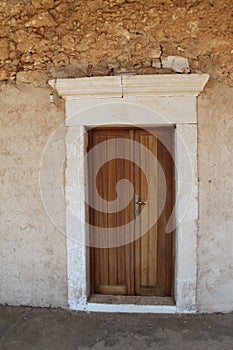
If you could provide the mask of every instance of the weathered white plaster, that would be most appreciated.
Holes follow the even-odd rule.
[[[198,247],[197,251],[198,255],[198,280],[197,291],[198,309],[204,312],[233,312],[233,194],[233,136],[233,88],[227,87],[226,84],[217,83],[212,81],[208,85],[205,91],[198,100],[199,113],[198,124],[198,153],[199,187],[199,208]]]
[[[207,75],[171,76],[122,77],[122,95],[120,104],[116,103],[110,98],[112,92],[108,90],[103,98],[103,88],[100,89],[100,96],[94,82],[94,77],[89,80],[85,79],[86,88],[81,83],[85,93],[78,93],[78,79],[62,81],[58,80],[55,85],[59,93],[67,99],[66,106],[68,121],[67,146],[73,145],[67,156],[66,187],[67,213],[67,255],[68,277],[68,302],[71,308],[79,310],[94,310],[98,305],[86,302],[89,295],[88,267],[89,261],[86,254],[85,239],[85,164],[84,160],[85,150],[85,144],[84,127],[89,125],[130,124],[141,126],[168,124],[169,121],[161,123],[162,119],[166,120],[167,116],[176,124],[175,151],[175,161],[177,165],[176,190],[176,219],[178,224],[176,238],[175,298],[176,306],[171,310],[182,311],[196,310],[196,273],[197,267],[196,248],[198,211],[197,168],[197,133],[196,129],[195,96],[201,91],[208,79]],[[147,306],[140,306],[144,313],[147,308],[151,312],[165,312],[170,308],[166,306],[157,307]],[[99,311],[119,311],[123,309],[119,306],[113,305],[105,306],[99,305]],[[183,98],[185,113],[178,113],[182,106]],[[187,206],[187,197],[191,190],[192,194]],[[104,106],[101,114],[98,110],[98,106]],[[131,310],[131,306],[124,305],[124,309]],[[140,111],[135,115],[135,104]],[[150,101],[151,108],[148,113],[147,105]],[[130,95],[130,104],[126,94]],[[161,97],[153,97],[154,93]],[[187,99],[187,95],[193,95],[192,97]],[[98,87],[100,84],[100,78],[98,78]],[[102,84],[107,84],[104,78]],[[111,90],[115,93],[114,85]],[[119,83],[118,76],[115,83]],[[54,80],[50,83],[54,87]],[[87,98],[86,91],[90,91]],[[73,141],[79,139],[78,144]],[[67,92],[63,89],[67,86]],[[137,96],[143,96],[139,100]],[[77,244],[81,240],[82,245]],[[78,95],[73,94],[76,90]],[[115,79],[111,79],[112,84]],[[167,103],[164,99],[166,95]],[[136,310],[132,305],[132,309]]]
[[[68,285],[68,301],[79,299],[79,304],[86,300],[87,287],[86,278],[86,265],[87,251],[85,237],[86,237],[85,218],[85,163],[84,159],[85,147],[85,141],[84,136],[85,128],[82,126],[73,126],[68,129],[66,137],[67,160],[65,186],[66,196],[66,224],[67,246],[67,263]]]
[[[196,300],[197,256],[196,250],[197,248],[197,230],[198,208],[198,192],[197,169],[197,128],[196,124],[176,124],[175,147],[175,161],[177,169],[176,186],[176,193],[177,207],[176,218],[178,226],[176,230],[176,262],[175,267],[176,305],[179,310],[196,309]],[[188,200],[188,206],[187,203],[187,196],[191,191],[191,195]],[[184,151],[186,147],[187,152]]]
[[[50,151],[45,163],[40,163],[49,138],[57,127],[64,122],[64,114],[63,109],[49,103],[50,88],[35,88],[28,84],[20,86],[5,84],[1,88],[0,100],[1,108],[0,112],[1,162],[0,170],[1,184],[0,218],[1,222],[0,239],[0,304],[37,306],[44,307],[67,307],[66,240],[61,228],[65,227],[65,201],[55,192],[49,203],[54,207],[59,216],[59,222],[56,226],[52,223],[43,205],[39,177],[39,172],[43,169],[43,173],[47,176],[43,177],[44,186],[49,190],[53,185],[57,189],[59,185],[63,185],[62,178],[62,170],[59,166],[59,172],[54,171],[58,163],[62,164],[65,154],[65,135],[66,129],[62,128],[55,136],[53,146]]]

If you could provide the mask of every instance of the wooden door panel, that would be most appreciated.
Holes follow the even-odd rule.
[[[92,293],[111,294],[133,294],[133,282],[131,262],[133,259],[134,251],[132,245],[128,244],[121,246],[119,241],[119,246],[111,248],[91,248],[91,265]],[[97,175],[96,183],[99,195],[108,202],[112,201],[117,198],[116,185],[120,179],[126,179],[133,183],[133,163],[124,158],[118,158],[118,154],[123,153],[125,145],[123,145],[120,151],[121,145],[114,143],[115,138],[122,138],[129,140],[133,131],[127,130],[122,131],[116,130],[96,130],[89,133],[89,151],[95,146],[102,142],[111,140],[113,142],[106,144],[106,148],[100,156],[104,159],[116,158],[105,163],[100,169]],[[90,208],[90,224],[94,226],[106,228],[106,234],[102,243],[104,247],[109,241],[108,229],[123,226],[133,219],[133,200],[123,211],[116,208],[116,212],[112,213],[108,212],[108,206],[100,209],[105,209],[106,213],[96,210]],[[89,164],[89,191],[89,195],[95,198],[94,181],[91,177],[93,171],[90,159]],[[96,233],[95,227],[92,231],[92,238]],[[116,238],[116,244],[118,244],[117,237]]]
[[[151,161],[147,155],[147,159],[140,159],[142,166],[136,173],[136,190],[139,194],[142,201],[147,201],[150,203],[144,208],[143,204],[140,209],[147,209],[147,217],[142,219],[138,218],[142,232],[147,232],[135,242],[135,257],[136,261],[135,274],[137,281],[135,291],[137,295],[149,295],[166,296],[171,295],[171,285],[173,270],[173,234],[166,234],[166,226],[173,207],[173,165],[172,158],[163,143],[164,141],[169,148],[172,146],[172,132],[164,128],[164,136],[161,129],[158,138],[143,131],[137,131],[136,139],[141,144],[148,148],[154,154],[162,168],[162,172],[159,171],[159,167],[156,163]],[[163,171],[166,179],[166,185],[167,191],[165,204],[161,214],[157,221],[150,227],[154,220],[154,213],[159,213],[159,206],[163,196],[163,184]],[[146,174],[147,184],[142,180],[142,168]],[[146,186],[148,195],[146,195]]]
[[[125,235],[131,236],[131,243],[122,246],[111,248],[91,247],[91,292],[103,294],[143,295],[167,296],[172,294],[173,274],[173,234],[166,234],[166,225],[172,211],[174,200],[174,167],[172,158],[163,143],[165,142],[169,150],[173,148],[173,128],[157,128],[152,131],[157,134],[157,138],[146,131],[138,128],[132,129],[125,128],[121,129],[113,128],[98,128],[89,132],[89,150],[103,141],[113,141],[110,145],[106,145],[99,156],[107,159],[111,157],[116,159],[106,162],[99,171],[96,181],[99,194],[106,202],[98,211],[90,207],[90,225],[106,228],[106,233],[101,243],[104,247],[108,241],[110,228],[124,226],[134,220],[134,231],[129,232],[129,228],[125,228]],[[141,210],[145,211],[144,218],[134,219],[134,201],[130,202],[126,208],[112,213],[108,213],[108,202],[117,198],[116,185],[120,179],[128,179],[134,187],[135,194],[139,194],[141,201],[149,201],[149,205],[141,205]],[[150,228],[150,222],[154,220],[155,213],[159,212],[161,203],[162,191],[160,186],[162,179],[156,163],[151,161],[150,151],[156,157],[161,165],[166,177],[167,190],[166,203],[158,220]],[[91,159],[88,164],[89,172],[89,195],[93,196],[95,204],[95,182],[92,178],[93,169]],[[131,154],[131,159],[138,160],[140,165],[129,161],[123,157],[118,156],[123,153]],[[129,140],[127,145],[122,146],[117,142],[117,138],[122,138]],[[91,239],[95,241],[96,228],[90,231]],[[137,240],[136,232],[146,232]],[[141,143],[149,152],[142,151]],[[129,141],[137,141],[133,147]],[[128,189],[124,190],[126,197]],[[116,235],[116,244],[118,243]]]

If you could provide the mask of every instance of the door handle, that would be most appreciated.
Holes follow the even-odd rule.
[[[140,196],[136,194],[135,197],[135,217],[139,216],[140,212],[140,205],[150,204],[149,203],[149,201],[142,201],[138,200],[140,199]]]

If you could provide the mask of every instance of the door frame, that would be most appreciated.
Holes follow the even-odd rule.
[[[67,262],[68,306],[72,309],[79,310],[117,312],[160,312],[164,313],[185,312],[195,312],[197,308],[197,232],[198,226],[198,184],[197,161],[197,126],[196,97],[203,89],[209,77],[206,73],[188,75],[126,76],[65,79],[50,82],[51,86],[66,100],[66,124],[67,128],[66,141],[66,163],[65,184],[66,208]],[[170,125],[176,125],[175,135],[176,193],[175,217],[177,223],[175,249],[175,306],[97,304],[87,302],[90,291],[89,262],[89,248],[87,248],[88,227],[85,223],[88,213],[85,201],[88,197],[86,153],[87,141],[86,129],[96,126],[132,125],[140,127]]]

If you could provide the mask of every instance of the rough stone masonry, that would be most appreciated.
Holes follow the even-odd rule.
[[[139,74],[168,73],[172,71],[167,63],[167,56],[180,56],[189,59],[191,72],[202,72],[209,73],[213,79],[233,85],[233,2],[229,0],[165,0],[46,0],[1,0],[0,5],[0,62],[1,66],[0,80],[40,84],[53,77],[78,77],[92,75],[110,75],[125,71],[134,71]],[[190,72],[188,67],[185,72]]]

